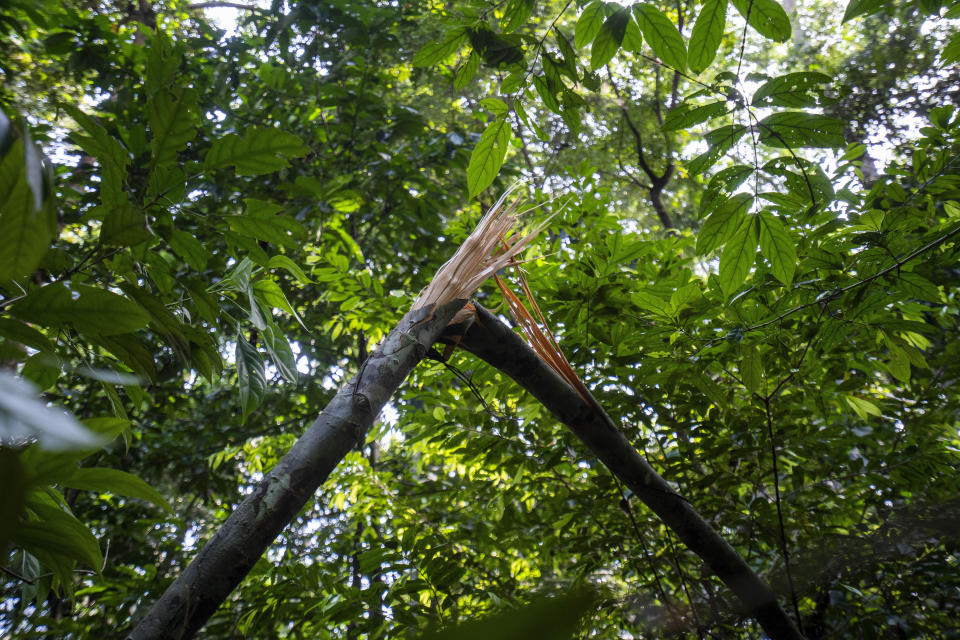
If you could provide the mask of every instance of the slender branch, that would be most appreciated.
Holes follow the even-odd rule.
[[[595,401],[588,402],[539,357],[520,337],[483,307],[475,303],[477,319],[461,341],[460,346],[507,374],[535,397],[562,422],[639,498],[674,532],[687,547],[698,555],[737,596],[751,616],[757,619],[771,640],[799,640],[803,638],[794,623],[779,604],[775,593],[744,560],[674,488],[661,477],[627,439]]]
[[[776,443],[774,437],[770,404],[769,399],[765,399],[765,409],[767,433],[771,456],[775,495],[775,503],[778,521],[780,550],[784,560],[785,570],[788,582],[793,610],[798,625],[802,634],[802,619],[799,609],[797,595],[792,574],[789,550],[786,539],[781,497],[778,464],[778,457]]]
[[[746,328],[744,332],[753,331],[776,323],[795,313],[815,305],[824,304],[833,300],[845,293],[885,276],[901,267],[915,258],[939,246],[960,233],[960,225],[952,230],[917,249],[901,259],[897,259],[894,264],[870,276],[846,286],[820,296],[814,301],[796,306],[780,314],[772,319]]]

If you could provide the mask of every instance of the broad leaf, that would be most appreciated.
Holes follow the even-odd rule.
[[[288,341],[275,325],[269,324],[260,332],[263,342],[275,365],[282,376],[291,383],[296,384],[298,380],[298,372],[296,366],[296,358]]]
[[[88,528],[72,514],[55,505],[52,500],[40,504],[35,498],[28,501],[29,518],[22,523],[15,537],[16,542],[26,550],[37,555],[44,553],[62,556],[81,562],[99,572],[104,561],[97,540]]]
[[[257,175],[275,172],[289,166],[288,157],[300,157],[307,153],[308,149],[296,135],[274,128],[250,127],[243,137],[236,134],[228,134],[215,142],[207,153],[204,162],[208,170],[234,165],[237,175]]]
[[[174,230],[171,235],[169,243],[172,250],[179,256],[186,261],[189,266],[197,271],[203,271],[206,267],[209,256],[208,250],[203,245],[195,236],[187,232],[178,230]]]
[[[683,72],[687,65],[687,51],[682,37],[677,28],[672,21],[651,4],[642,3],[633,5],[634,15],[646,41],[660,60],[672,68]]]
[[[101,241],[106,245],[125,246],[133,246],[154,238],[153,234],[148,225],[147,217],[143,210],[135,206],[128,201],[122,201],[104,213],[103,223],[100,232]]]
[[[0,160],[0,283],[5,283],[30,274],[36,268],[47,251],[51,240],[57,232],[56,216],[51,197],[49,178],[39,153],[25,137],[14,141]],[[0,119],[7,118],[0,112]]]
[[[141,306],[127,298],[105,290],[79,283],[55,282],[34,290],[9,310],[11,314],[27,321],[54,328],[69,325],[81,332],[108,335],[131,332],[145,327],[151,319]]]
[[[953,34],[941,53],[942,62],[945,64],[952,64],[960,61],[960,32],[958,32]]]
[[[502,33],[508,33],[513,32],[527,22],[532,12],[535,5],[535,0],[509,0],[501,21]]]
[[[603,66],[609,62],[620,48],[630,16],[627,9],[623,8],[611,14],[604,22],[599,33],[593,41],[591,49],[591,68],[595,70]]]
[[[35,438],[42,448],[50,450],[83,449],[95,448],[103,444],[103,440],[78,422],[71,414],[63,410],[49,405],[38,397],[37,391],[30,383],[8,373],[0,371],[0,444],[22,445]]]
[[[128,199],[124,184],[127,176],[127,167],[130,161],[130,154],[120,142],[107,133],[106,129],[88,115],[70,104],[62,104],[58,106],[65,111],[80,125],[87,135],[76,133],[70,135],[85,152],[97,159],[101,169],[100,194],[103,205],[110,207]]]
[[[0,317],[0,336],[6,339],[29,347],[43,353],[52,355],[56,349],[53,343],[42,333],[28,325],[12,318],[4,317]]]
[[[740,226],[753,204],[755,198],[750,194],[737,194],[730,198],[722,205],[717,208],[706,220],[697,237],[696,252],[701,255],[707,254],[725,243]]]
[[[590,44],[598,36],[607,16],[606,3],[601,0],[596,0],[584,8],[576,24],[574,43],[578,49]]]
[[[692,108],[687,103],[683,103],[668,112],[664,118],[663,131],[672,131],[687,128],[707,121],[711,119],[727,113],[728,109],[725,102],[714,102],[709,104]]]
[[[267,242],[292,249],[299,246],[299,237],[302,233],[302,228],[296,221],[281,215],[282,207],[274,203],[252,198],[244,199],[246,209],[244,215],[226,216],[226,220],[231,229],[236,232],[253,238],[260,242]]]
[[[822,106],[829,102],[820,86],[831,81],[831,77],[825,74],[817,72],[797,72],[771,79],[759,88],[753,96],[752,105],[757,107],[770,106],[780,106],[792,108],[813,107]]]
[[[147,115],[151,130],[151,145],[152,153],[151,164],[154,168],[177,163],[177,152],[185,148],[188,142],[196,136],[196,129],[194,124],[197,108],[196,91],[188,88],[180,88],[173,92],[159,91],[147,101]]]
[[[821,115],[801,112],[781,112],[772,114],[759,122],[757,126],[759,134],[758,141],[771,147],[784,148],[810,147],[841,148],[846,145],[843,135],[844,121]]]
[[[793,279],[797,264],[797,256],[794,243],[782,222],[772,214],[764,211],[758,215],[759,237],[759,243],[761,252],[770,264],[772,274],[785,285],[789,286]]]
[[[480,67],[481,57],[478,53],[474,51],[468,57],[458,70],[454,80],[454,91],[462,91],[466,85],[470,82]]]
[[[721,289],[724,295],[728,297],[738,289],[744,282],[756,259],[758,242],[756,216],[746,216],[726,243],[720,257],[719,272],[719,278]]]
[[[247,416],[260,405],[264,398],[266,383],[264,361],[259,351],[242,336],[238,334],[235,355],[237,371],[238,385],[242,411],[241,422],[245,422]]]
[[[732,148],[743,136],[748,129],[742,125],[726,125],[710,132],[705,137],[710,146],[709,150],[691,161],[688,167],[688,172],[692,175],[697,175],[707,170]]]
[[[173,510],[169,502],[157,491],[136,475],[116,469],[97,467],[86,467],[78,469],[71,475],[60,482],[63,486],[86,491],[107,492],[122,496],[142,499],[152,503],[172,514]]]
[[[456,28],[447,34],[443,40],[428,43],[421,48],[414,56],[411,63],[415,67],[422,67],[434,65],[444,60],[454,54],[466,42],[466,32],[461,28]]]
[[[844,23],[857,17],[877,12],[881,10],[887,4],[887,0],[849,0],[843,18]]]
[[[469,197],[473,197],[491,184],[498,173],[504,161],[511,136],[510,124],[506,118],[498,118],[488,126],[481,136],[471,155],[467,171],[467,180]]]
[[[749,25],[762,35],[778,42],[785,42],[790,39],[792,28],[789,17],[780,4],[774,0],[731,0],[741,15],[748,19]]]
[[[741,380],[748,391],[758,394],[763,391],[763,365],[759,354],[757,348],[753,346],[743,347],[743,355],[740,364],[740,376]]]
[[[692,31],[688,47],[688,62],[690,69],[696,73],[700,73],[706,69],[714,59],[723,37],[726,19],[727,0],[705,0]]]
[[[314,282],[306,274],[295,262],[285,255],[276,255],[270,258],[267,267],[271,269],[282,268],[288,272],[302,284],[310,284]]]

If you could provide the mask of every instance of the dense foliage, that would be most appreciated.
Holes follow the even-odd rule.
[[[960,638],[960,389],[960,113],[952,107],[960,91],[960,3],[937,0],[734,0],[611,2],[309,0],[240,7],[235,29],[209,21],[203,3],[11,0],[0,11],[0,416],[0,635],[111,638],[128,631],[364,360],[503,189],[520,179],[539,209],[529,219],[556,214],[522,267],[573,368],[636,447],[773,586],[808,638]],[[399,638],[539,602],[483,628],[486,635],[527,637],[575,609],[583,637],[761,638],[724,585],[558,423],[506,376],[458,350],[448,363],[422,363],[367,440],[351,454],[204,628],[204,638]],[[538,600],[584,585],[595,595],[558,608]],[[488,285],[476,297],[490,309],[501,309],[501,294]]]

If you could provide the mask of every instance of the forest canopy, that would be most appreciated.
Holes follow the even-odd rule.
[[[956,0],[449,0],[213,1],[7,0],[0,15],[0,635],[18,638],[499,638],[960,639],[960,270],[960,3]]]

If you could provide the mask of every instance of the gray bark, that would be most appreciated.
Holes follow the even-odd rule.
[[[540,358],[515,332],[475,302],[477,318],[460,342],[460,346],[511,377],[538,400],[565,425],[684,542],[687,547],[698,555],[737,596],[750,616],[757,620],[771,640],[803,640],[803,636],[778,602],[775,593],[746,562],[699,514],[689,501],[680,496],[653,468],[618,429],[596,401],[589,403]]]
[[[163,594],[129,636],[129,640],[183,639],[193,637],[245,576],[267,548],[297,514],[346,454],[362,442],[383,406],[421,359],[465,301],[459,299],[433,311],[430,307],[409,312],[359,370],[357,375],[342,387],[316,420],[258,486],[237,508],[176,580]]]

